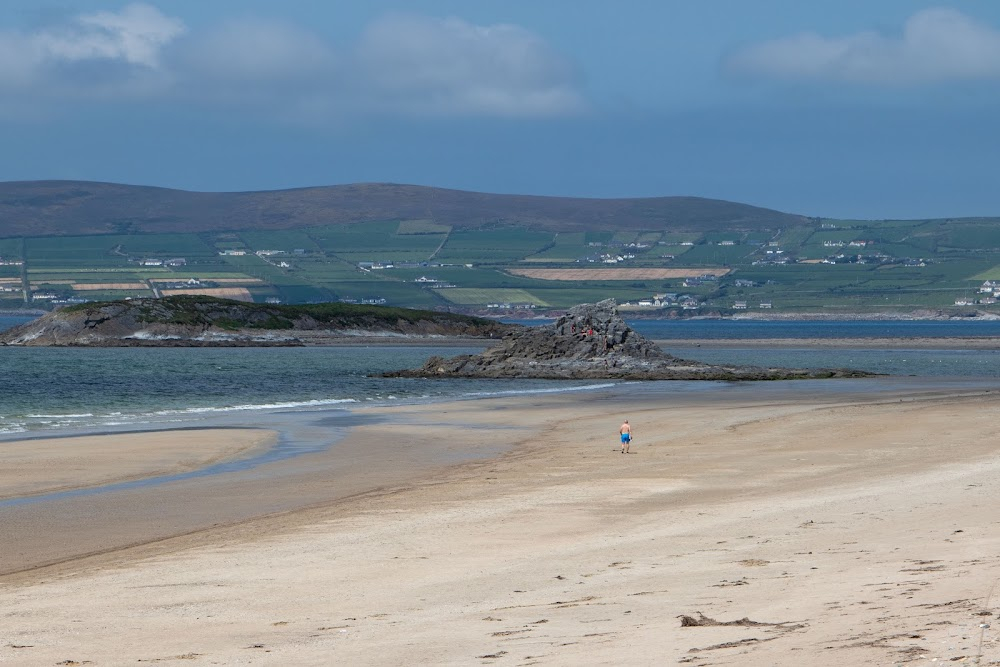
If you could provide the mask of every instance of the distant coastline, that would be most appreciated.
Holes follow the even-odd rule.
[[[744,313],[733,315],[724,315],[720,313],[677,316],[653,316],[649,313],[625,310],[622,315],[628,320],[660,320],[664,321],[695,320],[720,320],[737,321],[744,320],[763,321],[960,321],[991,321],[1000,320],[1000,315],[982,311],[966,314],[950,313],[942,310],[934,311],[897,312],[892,311],[851,313],[847,312],[830,313],[816,312],[794,313]],[[562,315],[563,311],[556,311],[551,314],[535,314],[525,317],[511,317],[486,314],[477,311],[470,314],[488,319],[510,321],[547,321],[555,319]],[[0,317],[40,317],[53,311],[41,309],[0,309]]]
[[[658,345],[672,350],[697,348],[734,349],[744,348],[765,349],[824,348],[853,349],[917,349],[930,350],[934,349],[949,350],[1000,350],[1000,338],[992,337],[908,337],[844,338],[782,338],[698,339],[658,339],[654,340]]]
[[[7,317],[40,317],[50,311],[34,309],[0,309],[0,316]]]

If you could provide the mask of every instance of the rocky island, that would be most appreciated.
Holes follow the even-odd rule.
[[[614,299],[575,306],[552,324],[538,327],[513,329],[504,334],[499,344],[477,355],[461,355],[447,359],[437,356],[432,357],[420,369],[396,371],[385,375],[395,377],[465,377],[488,378],[677,380],[765,380],[852,377],[867,377],[872,373],[845,369],[795,369],[748,366],[721,366],[680,359],[664,352],[654,343],[634,331],[620,316]]]
[[[329,343],[336,340],[419,340],[429,342],[444,338],[481,339],[498,338],[511,327],[488,319],[454,314],[398,308],[337,303],[294,305],[256,304],[204,296],[183,295],[152,299],[87,303],[63,308],[0,334],[0,345],[37,346],[144,347],[293,346]]]

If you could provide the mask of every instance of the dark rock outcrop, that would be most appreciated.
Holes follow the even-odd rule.
[[[732,380],[763,380],[869,376],[869,373],[840,369],[792,369],[745,366],[718,366],[680,359],[664,352],[654,343],[631,329],[620,316],[612,299],[594,304],[579,305],[550,325],[516,330],[504,335],[499,345],[477,355],[462,355],[451,358],[432,357],[421,369],[398,371],[386,375],[397,377],[442,377],[659,380],[665,379]]]
[[[173,296],[160,299],[146,299],[86,304],[59,310],[0,334],[0,345],[38,346],[158,347],[247,346],[299,346],[326,340],[365,337],[372,339],[408,338],[432,341],[442,337],[479,339],[500,336],[510,327],[491,320],[452,314],[388,307],[330,303],[289,306],[249,303],[202,296]]]

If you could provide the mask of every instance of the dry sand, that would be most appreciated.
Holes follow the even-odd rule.
[[[0,665],[252,664],[259,665],[794,665],[999,664],[1000,526],[994,503],[1000,492],[1000,394],[880,396],[880,400],[804,392],[778,401],[764,391],[729,399],[712,393],[675,402],[641,398],[561,395],[396,408],[397,421],[357,426],[344,447],[424,437],[452,448],[516,445],[499,457],[426,471],[404,484],[255,520],[0,578]],[[635,426],[634,454],[621,455],[614,440],[622,416]]]

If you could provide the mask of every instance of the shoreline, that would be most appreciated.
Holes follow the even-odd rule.
[[[780,349],[799,348],[884,349],[956,349],[989,350],[1000,349],[1000,338],[982,336],[984,337],[904,337],[851,338],[770,338],[714,339],[657,339],[653,341],[662,348],[776,348]]]
[[[250,659],[267,664],[501,664],[505,661],[559,665],[584,664],[894,664],[918,657],[957,662],[1000,656],[1000,641],[981,627],[981,613],[998,611],[987,591],[1000,573],[1000,529],[992,517],[992,500],[1000,490],[1000,386],[965,391],[934,382],[877,382],[881,391],[852,381],[705,387],[693,392],[655,386],[618,388],[585,396],[562,394],[353,409],[348,433],[330,450],[283,461],[253,482],[217,476],[207,486],[179,484],[172,495],[150,488],[120,504],[103,504],[132,537],[119,548],[0,578],[0,601],[8,615],[0,659],[37,666],[69,659],[107,665],[189,658],[232,664]],[[164,522],[164,510],[183,497],[185,510],[201,509],[208,526],[152,541],[138,540],[146,521]],[[621,456],[614,433],[623,415],[635,426],[634,454]],[[12,518],[36,532],[54,528],[43,513]],[[257,515],[226,522],[229,503],[249,505]],[[385,467],[407,468],[422,461],[421,467],[393,480]],[[282,490],[292,495],[285,509],[275,507]],[[353,478],[354,488],[330,488]],[[48,507],[57,515],[73,503]],[[62,532],[63,541],[84,535]]]
[[[801,348],[824,347],[876,349],[1000,349],[1000,337],[980,336],[930,337],[926,336],[892,337],[781,338],[754,338],[650,339],[661,347],[774,348]],[[499,340],[452,337],[429,338],[423,337],[353,336],[340,337],[324,335],[310,338],[294,344],[258,344],[254,343],[199,345],[163,344],[147,341],[140,345],[48,345],[44,346],[0,345],[15,348],[113,349],[136,348],[175,348],[307,347],[422,347],[489,348],[500,344]]]
[[[217,428],[201,429],[172,429],[159,431],[35,437],[3,440],[0,450],[0,507],[6,502],[83,491],[194,472],[225,462],[237,461],[271,449],[276,444],[277,432],[256,429]]]

